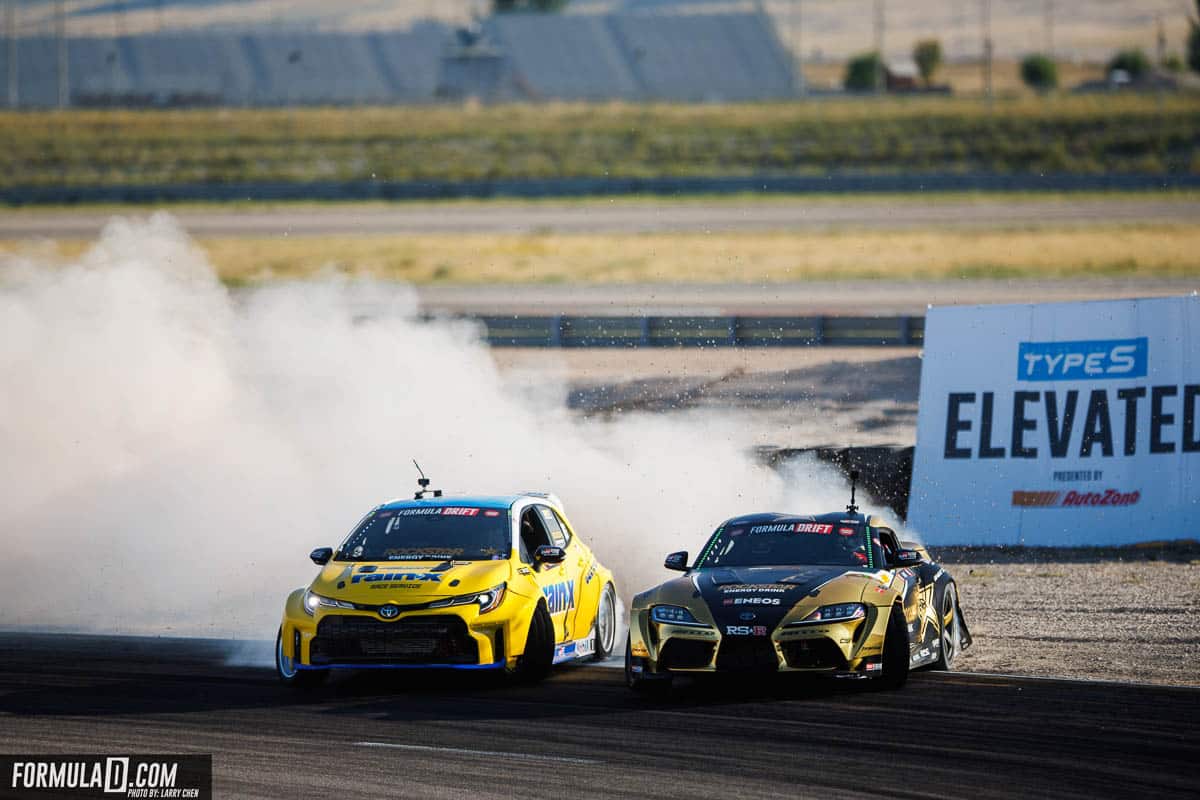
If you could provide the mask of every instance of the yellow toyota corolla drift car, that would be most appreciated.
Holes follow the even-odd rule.
[[[616,599],[611,576],[575,532],[554,495],[534,493],[500,497],[446,497],[419,492],[417,499],[383,503],[365,516],[338,548],[314,549],[310,558],[323,569],[307,589],[297,589],[288,597],[276,645],[276,672],[286,685],[311,685],[324,680],[332,669],[421,669],[498,670],[532,681],[545,677],[553,664],[582,658],[603,659],[612,654],[616,632]]]

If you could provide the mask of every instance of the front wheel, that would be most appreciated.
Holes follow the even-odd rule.
[[[961,629],[957,603],[956,587],[952,583],[947,585],[943,595],[943,599],[939,622],[940,643],[938,659],[931,667],[935,670],[948,671],[952,669],[954,661],[961,647]]]
[[[607,583],[601,593],[595,624],[595,646],[592,661],[605,661],[614,653],[617,623],[615,591],[611,583]]]
[[[882,674],[877,680],[877,689],[897,689],[903,686],[908,679],[910,660],[910,648],[907,621],[900,606],[894,606],[891,611],[886,631],[882,657]]]
[[[298,688],[308,688],[320,685],[329,677],[329,670],[310,670],[298,668],[295,663],[296,659],[284,656],[282,644],[282,626],[277,633],[275,652],[275,665],[278,678],[286,686]]]
[[[520,682],[535,683],[544,679],[549,673],[553,664],[555,638],[553,622],[544,604],[539,602],[534,611],[531,620],[523,654],[518,657],[513,676]]]

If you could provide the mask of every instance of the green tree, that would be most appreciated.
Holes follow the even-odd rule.
[[[493,0],[493,12],[498,13],[503,13],[523,11],[529,11],[546,13],[559,11],[566,6],[569,0]]]
[[[1022,80],[1033,89],[1040,92],[1045,92],[1056,88],[1058,84],[1057,65],[1051,58],[1041,54],[1032,54],[1023,59],[1020,66]]]
[[[1141,49],[1127,49],[1117,53],[1108,63],[1108,71],[1119,70],[1125,71],[1134,82],[1148,75],[1151,69],[1150,61]]]
[[[882,87],[878,85],[882,79],[883,69],[879,54],[875,52],[869,52],[854,57],[848,62],[844,79],[844,88],[849,91],[870,91]]]
[[[943,59],[943,52],[939,39],[927,39],[916,42],[913,52],[913,57],[924,83],[927,87],[931,85],[933,76],[940,67]]]

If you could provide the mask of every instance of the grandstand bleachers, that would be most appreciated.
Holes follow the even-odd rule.
[[[319,105],[411,103],[476,96],[485,101],[524,100],[605,100],[730,101],[781,98],[794,95],[792,63],[766,14],[755,12],[660,14],[621,10],[608,14],[506,14],[487,19],[477,43],[457,41],[449,26],[428,20],[407,31],[376,33],[270,31],[266,30],[169,32],[113,38],[73,38],[68,41],[70,102],[82,105],[128,104]],[[52,107],[58,104],[58,50],[55,38],[41,36],[18,39],[19,100],[22,107]],[[0,86],[7,86],[7,42],[0,41]]]

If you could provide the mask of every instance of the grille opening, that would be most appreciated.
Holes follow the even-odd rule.
[[[840,649],[834,642],[826,638],[803,639],[782,643],[781,648],[788,666],[794,668],[816,668],[845,669],[847,665],[845,658]]]
[[[712,659],[715,643],[696,640],[673,638],[666,642],[659,655],[659,667],[665,669],[677,669],[702,668],[708,666]]]
[[[728,671],[751,671],[758,672],[777,671],[779,667],[778,656],[771,640],[764,637],[748,637],[746,638],[727,638],[722,640],[717,657],[717,669]]]
[[[370,617],[331,615],[322,619],[310,647],[312,664],[344,663],[348,664],[405,663],[478,664],[478,646],[469,634],[466,623],[458,616],[442,615],[416,617],[388,623]]]

